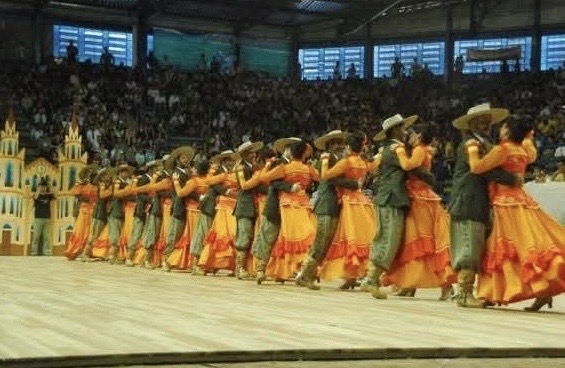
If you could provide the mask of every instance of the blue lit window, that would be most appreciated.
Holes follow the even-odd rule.
[[[465,40],[455,41],[454,46],[454,53],[455,57],[463,55],[465,62],[463,72],[465,74],[481,73],[484,68],[487,73],[496,73],[500,72],[501,61],[485,61],[471,62],[466,60],[467,52],[468,49],[502,49],[516,46],[520,46],[522,51],[520,62],[522,69],[530,69],[530,61],[532,53],[532,37],[517,37],[515,38],[497,38],[491,39]],[[510,70],[513,70],[514,61],[510,61]]]
[[[333,79],[334,69],[337,61],[340,61],[340,72],[343,80],[347,77],[347,72],[353,62],[356,70],[356,74],[359,78],[363,78],[364,72],[364,47],[358,46],[356,47],[317,48],[299,49],[298,61],[301,65],[302,71],[302,79],[311,80],[321,79],[322,80]]]
[[[391,76],[391,67],[397,56],[405,68],[405,74],[409,74],[410,67],[416,57],[418,62],[422,67],[426,64],[431,72],[435,75],[442,75],[445,69],[444,64],[445,46],[445,42],[427,42],[425,43],[410,43],[402,44],[380,45],[374,47],[374,77]]]
[[[541,43],[541,70],[545,71],[551,69],[555,70],[564,65],[565,61],[565,34],[560,34],[558,35],[548,35],[542,36]]]
[[[147,54],[148,54],[154,50],[154,35],[150,34],[148,35],[147,36]]]
[[[66,57],[67,52],[66,49],[70,41],[73,41],[78,50],[78,57],[79,61],[83,62],[89,59],[94,63],[99,63],[101,55],[103,51],[103,47],[108,47],[110,52],[114,56],[116,66],[122,63],[127,66],[132,66],[133,60],[133,37],[131,32],[120,32],[103,29],[94,29],[81,27],[60,25],[53,25],[53,55],[56,57]]]

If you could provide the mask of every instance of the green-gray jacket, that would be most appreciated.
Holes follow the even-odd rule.
[[[456,161],[454,169],[452,191],[448,209],[453,221],[462,220],[471,220],[487,224],[490,222],[490,207],[488,191],[488,182],[491,181],[502,184],[511,186],[516,184],[517,178],[514,174],[509,173],[501,169],[494,169],[482,175],[478,175],[471,173],[466,148],[466,138],[459,145],[456,152]],[[481,156],[485,154],[487,150],[485,144],[480,147]]]
[[[237,170],[237,179],[240,189],[237,199],[236,206],[234,210],[234,214],[236,218],[245,218],[254,219],[257,217],[257,213],[255,203],[254,195],[257,191],[257,187],[249,190],[242,190],[241,188],[240,173],[242,172],[245,180],[249,180],[253,175],[253,167],[250,163],[242,162]]]
[[[172,194],[171,216],[177,219],[182,221],[186,220],[186,208],[184,198],[178,197],[175,190]],[[187,169],[182,169],[178,167],[173,172],[179,174],[179,184],[182,188],[189,179],[190,175]]]

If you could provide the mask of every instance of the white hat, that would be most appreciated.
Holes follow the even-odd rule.
[[[405,129],[406,128],[412,125],[418,119],[418,115],[413,115],[405,118],[401,114],[397,114],[384,120],[382,124],[382,130],[377,133],[372,139],[376,141],[384,140],[386,137],[386,132],[392,128],[398,125],[404,124]]]
[[[314,146],[319,149],[321,150],[325,150],[326,148],[327,142],[331,141],[332,140],[345,140],[351,134],[340,130],[333,130],[320,137],[314,141]]]
[[[476,118],[480,116],[491,116],[491,125],[499,123],[506,119],[510,114],[509,109],[499,108],[491,108],[490,103],[484,103],[472,107],[468,109],[467,114],[459,117],[452,122],[454,127],[461,130],[465,130],[469,129],[469,122]]]

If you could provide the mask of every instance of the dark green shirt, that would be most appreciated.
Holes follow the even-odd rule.
[[[35,213],[35,218],[42,219],[47,219],[51,218],[51,214],[50,205],[51,201],[54,200],[54,195],[51,193],[43,193],[38,195],[38,197],[34,199]]]

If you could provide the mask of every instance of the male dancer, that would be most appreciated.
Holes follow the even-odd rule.
[[[272,248],[276,242],[280,229],[281,224],[280,207],[278,196],[279,191],[291,192],[301,190],[295,186],[281,180],[277,180],[270,183],[267,196],[265,207],[262,214],[263,218],[257,235],[252,246],[253,252],[258,261],[255,266],[256,270],[256,280],[259,285],[266,280],[265,272],[271,253]],[[277,152],[281,154],[281,158],[273,162],[271,168],[281,164],[287,164],[290,162],[292,145],[302,140],[293,136],[288,138],[282,138],[274,142],[273,147]]]
[[[250,276],[245,269],[247,255],[253,239],[255,225],[255,221],[257,217],[257,211],[255,199],[255,192],[257,187],[261,184],[257,175],[254,177],[254,167],[256,156],[256,152],[263,147],[263,142],[246,142],[239,146],[237,153],[241,161],[236,169],[236,175],[240,190],[238,195],[234,214],[237,220],[237,225],[235,247],[237,251],[236,260],[236,275],[238,279],[249,279]],[[252,179],[253,175],[255,180]]]
[[[509,116],[509,111],[505,109],[493,108],[487,103],[470,108],[466,115],[460,117],[453,121],[453,126],[462,131],[463,139],[456,151],[456,159],[453,176],[453,185],[450,203],[448,208],[451,216],[451,241],[452,267],[458,274],[458,283],[460,290],[457,296],[457,305],[462,307],[480,308],[486,306],[473,296],[473,288],[476,274],[480,269],[488,232],[487,228],[490,222],[490,208],[488,190],[488,182],[492,181],[509,186],[518,186],[522,183],[520,178],[501,169],[496,169],[482,175],[471,174],[469,163],[469,157],[466,144],[469,140],[480,141],[480,152],[483,156],[493,147],[487,138],[493,124],[500,123]]]
[[[192,275],[205,275],[204,271],[198,266],[200,256],[202,252],[205,237],[211,226],[215,215],[216,197],[221,194],[224,194],[226,190],[221,184],[209,186],[206,195],[200,197],[200,203],[199,207],[200,213],[197,224],[196,229],[190,244],[190,252],[193,258],[192,260],[193,268]],[[234,152],[231,150],[226,150],[211,158],[210,161],[214,167],[210,169],[210,175],[215,175],[229,172],[228,162],[231,161]]]
[[[165,272],[170,272],[170,267],[166,261],[174,249],[176,244],[183,232],[186,221],[186,210],[184,198],[179,197],[175,190],[172,193],[171,220],[169,228],[164,230],[167,231],[166,244],[163,252],[162,267]],[[176,149],[171,153],[170,160],[176,164],[173,174],[182,188],[190,178],[191,174],[189,170],[189,166],[195,154],[195,150],[189,146],[183,146]]]
[[[117,167],[117,175],[113,185],[113,193],[110,205],[110,212],[108,218],[110,250],[108,260],[110,264],[115,264],[117,261],[118,248],[125,216],[124,209],[124,203],[127,199],[125,198],[131,195],[131,191],[129,179],[133,173],[133,168],[125,164]]]
[[[300,286],[304,286],[312,290],[319,290],[320,287],[313,282],[316,276],[318,266],[324,259],[331,244],[337,227],[340,208],[336,190],[336,186],[341,186],[355,190],[359,189],[359,182],[350,180],[341,177],[326,181],[321,181],[318,187],[318,197],[314,207],[314,211],[317,221],[316,236],[308,257],[306,259],[296,279],[296,284]],[[342,157],[345,141],[348,134],[340,130],[334,130],[315,140],[314,144],[317,149],[329,152],[329,168],[333,167]],[[346,289],[352,286],[348,280],[339,288]],[[321,170],[321,163],[318,169]]]

